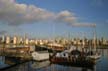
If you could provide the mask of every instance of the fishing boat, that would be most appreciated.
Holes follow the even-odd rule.
[[[52,56],[50,56],[50,59],[51,63],[63,65],[67,65],[72,66],[72,65],[81,66],[79,65],[84,66],[89,66],[87,67],[95,65],[95,60],[94,60],[87,58],[86,53],[82,52],[81,52],[78,50],[73,50],[70,52],[66,50],[60,53],[56,53]]]

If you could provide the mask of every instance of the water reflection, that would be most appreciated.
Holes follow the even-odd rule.
[[[64,65],[66,66],[63,65],[51,64],[50,61],[39,62],[33,61],[29,61],[31,62],[28,62],[18,65],[11,67],[7,69],[2,69],[5,71],[67,71],[65,70],[72,71],[70,70],[79,71],[86,71],[91,70],[85,67],[81,68],[82,67],[77,67],[73,66],[75,67],[68,66]],[[5,64],[10,65],[11,66],[20,62],[22,61],[18,61],[20,60],[14,58],[14,59],[9,57],[5,57],[4,65]]]
[[[6,67],[10,65],[6,64],[5,63],[5,57],[0,57],[0,69]]]
[[[102,50],[98,50],[100,51],[102,56],[100,60],[98,61],[96,65],[92,67],[88,67],[74,66],[60,65],[56,64],[52,64],[48,61],[42,62],[31,61],[17,65],[4,70],[5,71],[108,71],[108,49],[100,49]],[[23,61],[15,58],[4,57],[0,57],[0,68],[1,68],[9,66],[20,63],[21,62]]]
[[[45,61],[41,62],[33,62],[31,65],[32,68],[37,69],[46,67],[50,65],[50,61]]]

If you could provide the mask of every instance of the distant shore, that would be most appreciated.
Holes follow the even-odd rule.
[[[16,47],[29,46],[36,46],[34,44],[30,45],[18,44],[4,44],[0,43],[0,47]],[[108,49],[108,45],[97,45],[97,49]],[[81,45],[78,46],[81,47]],[[88,47],[90,46],[85,46]]]

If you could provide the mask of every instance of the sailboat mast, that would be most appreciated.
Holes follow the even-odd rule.
[[[95,52],[96,50],[96,26],[94,26],[94,36],[93,40],[94,42],[93,41],[94,47],[93,48]]]

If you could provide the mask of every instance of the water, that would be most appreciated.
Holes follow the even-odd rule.
[[[108,49],[103,49],[102,51],[101,49],[102,58],[101,56],[100,63],[99,61],[96,65],[96,71],[108,71]]]
[[[99,60],[95,66],[91,69],[92,68],[81,67],[69,66],[65,66],[53,64],[49,64],[51,63],[49,61],[43,62],[38,62],[32,61],[21,64],[10,68],[3,71],[108,71],[108,49],[100,49],[101,54],[102,56],[100,60],[99,58]],[[15,63],[15,61],[12,60],[11,61],[9,57],[9,59],[5,57],[0,57],[0,68],[3,68],[5,66],[6,67]],[[16,61],[16,63],[17,62],[19,61]]]

